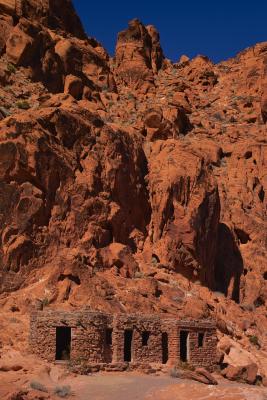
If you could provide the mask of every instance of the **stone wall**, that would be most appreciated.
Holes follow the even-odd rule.
[[[113,361],[118,362],[124,362],[124,334],[125,330],[133,330],[133,336],[131,350],[132,355],[131,360],[133,362],[142,362],[146,363],[153,362],[161,363],[161,322],[158,317],[146,317],[123,315],[119,315],[114,317],[113,323],[114,329]],[[142,343],[142,337],[143,333],[148,333],[148,339],[146,345]]]
[[[111,321],[109,316],[104,314],[85,311],[79,312],[34,312],[31,317],[30,342],[33,352],[50,361],[55,361],[56,357],[56,327],[71,327],[71,359],[75,361],[102,362],[110,362],[110,357],[111,351],[106,344],[106,330],[110,325]]]
[[[34,353],[50,361],[56,361],[57,346],[56,335],[57,329],[70,328],[71,334],[71,342],[70,359],[76,363],[84,361],[88,363],[118,363],[122,362],[141,363],[167,363],[171,365],[181,362],[181,353],[188,355],[186,361],[195,366],[211,367],[215,364],[217,340],[215,326],[212,321],[184,321],[172,318],[160,318],[160,316],[131,315],[123,314],[112,316],[104,313],[83,310],[74,312],[54,311],[34,311],[31,316],[30,342],[31,348]],[[182,344],[181,339],[181,331],[186,332],[182,334],[188,337],[187,341]],[[183,345],[187,347],[182,349]]]

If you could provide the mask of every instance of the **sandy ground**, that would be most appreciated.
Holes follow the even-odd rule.
[[[172,378],[166,375],[152,376],[135,373],[101,373],[88,376],[80,376],[69,373],[63,365],[46,364],[33,356],[23,356],[19,351],[9,350],[0,359],[0,400],[10,400],[10,394],[17,390],[25,389],[29,390],[33,381],[42,384],[47,390],[53,400],[60,399],[53,394],[56,387],[67,385],[71,387],[71,396],[67,397],[71,400],[267,400],[267,388],[244,385],[237,383],[233,383],[223,379],[219,379],[219,386],[209,386],[196,382]]]
[[[189,400],[213,400],[217,399],[232,400],[267,400],[267,389],[265,389],[232,383],[222,380],[218,386],[207,386],[196,382],[175,379],[165,376],[158,376],[160,377],[131,374],[119,374],[97,375],[89,377],[77,377],[72,380],[72,386],[76,400],[87,400],[91,399],[98,400]]]

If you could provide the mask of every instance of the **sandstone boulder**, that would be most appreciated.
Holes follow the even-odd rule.
[[[31,63],[36,49],[37,43],[36,38],[29,35],[24,31],[23,27],[19,24],[12,30],[8,39],[6,43],[6,52],[8,57],[10,61],[16,65],[23,65],[25,66]],[[34,33],[37,35],[37,32]],[[26,23],[26,21],[23,22]]]
[[[101,259],[103,264],[103,267],[108,269],[113,268],[115,272],[125,277],[129,278],[134,277],[135,274],[139,269],[138,265],[132,256],[130,249],[128,247],[118,243],[111,243],[108,247],[101,249],[100,254]]]
[[[65,79],[64,93],[69,94],[78,100],[82,98],[83,92],[84,87],[81,79],[75,76],[71,75],[67,75]]]
[[[15,10],[18,17],[24,17],[33,21],[38,22],[50,28],[63,32],[67,32],[79,38],[84,39],[86,38],[86,36],[80,20],[75,11],[71,0],[56,0],[52,1],[46,0],[22,0],[19,2],[17,2]],[[8,2],[13,3],[11,0],[8,0]]]
[[[206,369],[202,368],[197,368],[197,369],[193,371],[187,370],[182,370],[178,368],[176,370],[176,368],[171,371],[171,376],[183,379],[187,379],[192,380],[208,385],[218,385],[218,384],[217,380],[213,377],[211,373],[209,373]]]
[[[0,29],[1,33],[0,44],[0,54],[5,49],[6,43],[9,36],[13,27],[13,21],[12,16],[8,15],[1,15],[0,18]]]
[[[257,364],[253,363],[245,366],[234,366],[230,365],[223,370],[222,371],[222,375],[226,378],[230,380],[242,382],[247,383],[252,385],[256,382],[257,376],[258,368]]]
[[[202,160],[187,148],[182,147],[176,142],[171,140],[163,144],[154,144],[149,165],[149,187],[151,199],[152,213],[150,228],[150,239],[155,253],[159,258],[161,263],[168,265],[177,272],[183,274],[191,279],[203,279],[210,286],[212,284],[216,250],[216,236],[217,232],[220,206],[216,185],[208,171],[203,170],[202,181],[198,183],[198,177],[203,167]],[[205,241],[209,242],[209,252],[205,254]],[[189,189],[194,185],[194,190]]]

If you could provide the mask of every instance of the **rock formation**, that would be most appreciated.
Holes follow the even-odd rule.
[[[197,318],[213,316],[217,319],[219,338],[229,335],[246,349],[257,353],[260,374],[264,375],[260,352],[266,350],[266,301],[267,297],[266,246],[266,142],[267,100],[266,83],[267,43],[261,43],[240,53],[234,58],[215,65],[207,57],[198,56],[191,60],[184,56],[176,64],[164,57],[157,30],[152,26],[145,26],[138,20],[131,21],[128,28],[119,34],[114,59],[110,57],[100,43],[86,35],[70,1],[0,0],[0,238],[0,307],[6,310],[17,309],[26,313],[38,298],[49,306],[79,307],[83,304],[104,311],[134,311],[141,308],[148,313],[166,313]]]

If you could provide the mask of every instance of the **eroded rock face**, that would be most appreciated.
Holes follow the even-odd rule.
[[[22,0],[21,1],[13,2],[12,4],[13,6],[15,2],[15,8],[13,12],[19,17],[24,17],[28,19],[34,20],[52,29],[60,30],[64,32],[69,33],[79,38],[84,39],[86,38],[82,25],[79,18],[75,12],[71,1],[72,0]]]
[[[59,110],[48,109],[34,114],[34,122],[25,116],[19,120],[2,125],[3,133],[1,137],[0,151],[4,154],[1,158],[2,193],[2,213],[3,235],[3,253],[2,264],[6,271],[18,271],[34,257],[43,254],[54,247],[53,242],[57,245],[80,247],[87,255],[91,254],[93,265],[99,265],[98,249],[106,246],[113,242],[132,244],[131,233],[135,228],[142,235],[146,235],[146,223],[149,219],[148,195],[145,189],[143,171],[145,159],[141,146],[125,133],[114,131],[104,126],[101,120],[84,110],[65,106]],[[13,132],[17,132],[17,138],[14,142],[7,139]],[[46,244],[40,242],[45,231]],[[59,234],[64,225],[66,235]],[[116,257],[120,260],[120,254],[126,253],[121,250]],[[140,188],[136,188],[136,182],[140,182]],[[32,131],[29,139],[27,132]],[[127,265],[131,270],[131,261]],[[80,115],[81,110],[85,116]]]
[[[117,42],[115,59],[116,63],[116,74],[119,82],[123,82],[133,87],[147,89],[153,84],[154,79],[153,72],[157,72],[161,68],[164,56],[159,41],[159,35],[155,28],[152,26],[145,27],[139,20],[135,19],[131,21],[130,20],[128,29],[119,33]]]
[[[205,318],[216,315],[219,333],[230,336],[251,354],[266,349],[266,214],[266,67],[267,43],[259,44],[218,65],[201,55],[191,60],[183,55],[177,64],[164,58],[156,28],[133,19],[129,24],[129,28],[119,34],[115,58],[111,58],[95,39],[87,38],[69,1],[44,2],[29,0],[17,2],[0,0],[0,163],[0,293],[10,292],[2,307],[19,307],[26,312],[36,297],[56,305],[80,307],[86,304],[94,308],[111,312],[142,311],[148,313],[164,313],[196,318]],[[259,352],[255,361],[262,376],[265,367]]]
[[[214,268],[217,245],[217,236],[220,211],[220,204],[217,185],[209,171],[204,166],[204,161],[200,154],[198,155],[188,146],[179,145],[176,141],[171,140],[164,143],[158,143],[154,145],[150,156],[149,174],[152,214],[150,229],[150,239],[153,244],[153,252],[157,254],[162,263],[185,275],[191,280],[199,278],[211,287],[213,286]]]

